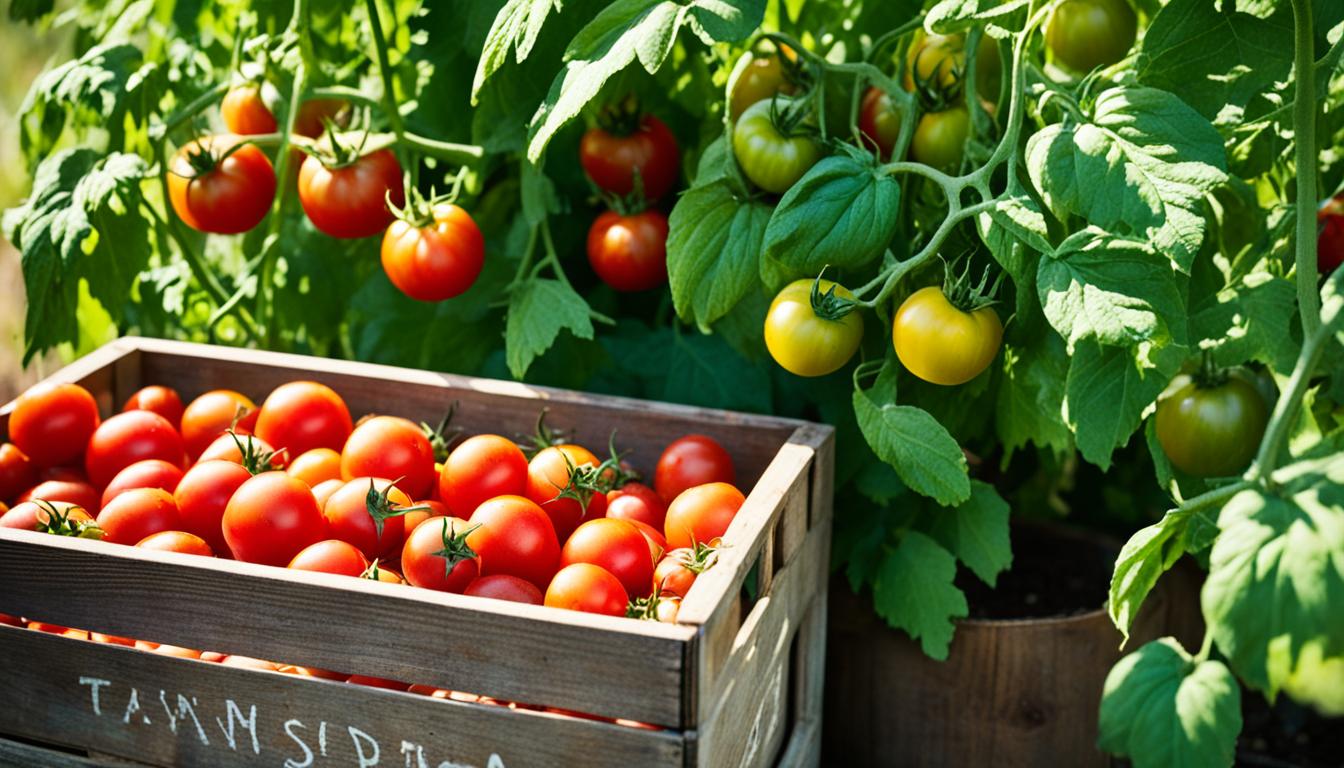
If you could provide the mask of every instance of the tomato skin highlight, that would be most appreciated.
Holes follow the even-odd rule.
[[[629,599],[618,579],[603,568],[587,563],[574,563],[563,568],[556,574],[546,591],[544,601],[545,606],[612,616],[624,616]]]
[[[352,239],[369,237],[384,231],[395,219],[386,201],[398,207],[404,205],[404,191],[400,164],[390,149],[383,149],[363,156],[350,165],[339,168],[326,168],[318,157],[309,155],[299,169],[298,192],[301,205],[312,224],[321,232],[335,238]]]
[[[468,522],[481,526],[467,535],[467,544],[480,558],[480,575],[508,574],[528,581],[544,590],[557,570],[560,557],[560,545],[550,520],[542,509],[529,499],[518,496],[499,496],[479,505]]]
[[[451,542],[472,528],[472,524],[461,518],[430,518],[421,523],[406,538],[401,555],[402,575],[410,585],[439,591],[461,593],[480,575],[481,558],[469,547],[460,552],[462,559],[451,558],[439,554],[450,546],[445,540]]]
[[[691,555],[691,551],[687,549],[669,551],[657,564],[654,574],[654,581],[660,595],[672,595],[683,599],[698,576],[695,572],[686,567],[686,561]]]
[[[969,113],[965,107],[958,106],[939,112],[926,113],[919,118],[911,146],[911,156],[916,161],[947,172],[954,172],[960,165],[963,158],[970,125]]]
[[[336,539],[327,539],[310,545],[301,550],[290,560],[287,567],[291,569],[328,573],[353,577],[359,577],[369,567],[369,563],[358,549],[347,542]]]
[[[9,439],[37,467],[52,467],[69,463],[77,459],[84,453],[87,442],[101,423],[97,402],[88,391],[76,384],[46,384],[34,385],[18,397],[9,420]]]
[[[799,279],[784,287],[772,302],[765,319],[764,340],[773,359],[782,367],[795,375],[813,377],[829,374],[844,366],[857,350],[862,339],[863,317],[856,311],[851,311],[839,320],[830,320],[817,315],[812,306],[811,295],[814,279]],[[820,280],[820,289],[823,294],[833,289],[836,296],[851,300],[855,297],[849,290],[831,281]]]
[[[465,210],[455,204],[440,204],[433,207],[433,223],[420,228],[401,220],[394,220],[386,229],[380,251],[381,264],[388,278],[402,293],[415,300],[428,302],[443,301],[463,294],[474,284],[484,265],[485,240],[475,222]]]
[[[630,482],[607,493],[607,502],[606,517],[641,522],[661,531],[666,513],[666,503],[656,491],[648,486],[635,482]]]
[[[153,534],[165,531],[181,529],[181,519],[173,495],[157,488],[138,488],[128,490],[120,494],[98,513],[97,522],[104,532],[103,540],[120,544],[133,545]]]
[[[666,244],[668,233],[668,218],[659,211],[650,209],[636,214],[623,215],[614,211],[603,212],[594,220],[587,237],[587,251],[590,264],[600,279],[613,289],[623,292],[635,292],[651,289],[667,283]]]
[[[169,422],[157,413],[136,410],[125,412],[114,416],[102,423],[89,439],[85,454],[85,468],[91,484],[98,488],[104,488],[120,471],[141,460],[158,459],[181,467],[185,461],[185,450],[181,437]]]
[[[262,99],[259,86],[255,84],[247,84],[231,88],[226,94],[220,105],[221,116],[226,127],[232,133],[242,135],[256,135],[276,133],[278,129],[276,118]]]
[[[239,487],[227,504],[221,525],[223,536],[231,553],[237,560],[280,566],[284,566],[304,547],[326,538],[326,523],[309,488],[300,481],[278,471],[260,473],[249,479]]]
[[[714,439],[704,435],[692,434],[677,439],[665,448],[656,465],[654,487],[659,496],[669,504],[688,488],[716,482],[731,484],[736,482],[735,468],[730,454]]]
[[[323,447],[341,451],[354,426],[347,406],[338,394],[325,385],[309,381],[295,381],[278,386],[265,400],[257,418],[255,435],[278,449],[286,449],[290,456],[296,456],[315,448]]]
[[[587,129],[580,142],[580,162],[589,179],[603,191],[619,196],[630,195],[634,189],[635,170],[638,170],[645,198],[649,200],[658,200],[671,190],[679,177],[679,151],[675,137],[663,122],[651,114],[645,114],[635,131],[625,136],[618,136],[598,127]]]
[[[1086,73],[1098,67],[1108,66],[1122,60],[1132,47],[1137,36],[1137,16],[1127,0],[1067,0],[1054,8],[1046,22],[1045,35],[1047,45],[1056,59],[1074,71]]]
[[[225,153],[240,143],[243,138],[228,134],[203,137],[182,147],[170,162],[168,177],[169,198],[175,212],[184,223],[197,231],[216,234],[237,234],[251,230],[263,220],[269,211],[276,192],[277,183],[271,162],[258,147],[246,143],[224,157]],[[195,152],[208,152],[222,158],[213,169],[199,174],[193,168],[188,156]]]
[[[254,429],[258,414],[255,403],[243,394],[230,390],[212,390],[201,395],[185,407],[181,420],[181,434],[189,457],[194,460],[217,438],[237,422],[236,431],[240,434],[249,434]]]
[[[1182,374],[1176,377],[1158,401],[1155,417],[1156,436],[1164,452],[1175,468],[1195,477],[1223,477],[1236,475],[1245,470],[1255,456],[1268,421],[1269,409],[1264,397],[1253,384],[1234,374],[1217,386],[1201,387],[1190,375]]]
[[[40,483],[21,494],[14,500],[18,503],[39,500],[53,502],[65,502],[76,505],[95,515],[101,508],[101,494],[89,483],[79,480],[48,480]]]
[[[34,484],[36,480],[36,472],[32,462],[26,454],[12,443],[2,443],[0,447],[0,501],[12,499],[20,493]]]
[[[167,530],[152,534],[140,540],[135,546],[142,548],[183,553],[206,557],[213,557],[214,553],[212,549],[202,538],[190,533],[174,530]]]
[[[724,535],[746,498],[740,491],[729,483],[715,482],[688,489],[676,498],[669,506],[664,530],[668,546],[674,549],[693,548],[697,543],[710,544]]]
[[[413,498],[426,495],[435,479],[434,454],[430,441],[419,426],[404,418],[388,416],[376,416],[360,423],[350,434],[341,452],[341,477],[346,480],[361,477],[398,478],[397,487]]]
[[[157,488],[173,494],[184,474],[180,466],[158,459],[149,459],[132,464],[119,472],[106,487],[102,494],[100,506],[105,506],[121,492],[135,488]]]
[[[870,86],[863,97],[859,117],[859,127],[864,146],[877,151],[881,160],[890,158],[899,137],[901,123],[900,116],[893,104],[889,94],[875,86]]]
[[[341,464],[341,454],[329,448],[315,448],[300,454],[288,463],[285,470],[287,474],[301,480],[314,489],[321,483],[331,480],[342,481]]]
[[[905,300],[893,318],[893,345],[898,358],[911,373],[928,382],[941,385],[958,385],[972,380],[987,368],[997,355],[1002,338],[1002,324],[992,307],[982,307],[969,314],[952,305],[938,286],[928,286],[917,291]]]
[[[438,485],[439,497],[454,516],[470,519],[476,508],[486,501],[497,496],[524,496],[528,491],[528,461],[524,453],[513,441],[499,435],[483,434],[470,437],[454,448],[441,468]]]
[[[649,544],[639,529],[629,522],[610,518],[599,518],[581,524],[563,545],[560,561],[562,568],[575,563],[589,563],[600,567],[617,577],[628,597],[646,597],[652,592],[654,563],[650,554]]]
[[[465,595],[536,605],[543,605],[544,597],[540,589],[525,579],[504,574],[477,577],[464,591]]]
[[[821,149],[810,136],[783,136],[771,121],[771,100],[767,99],[756,103],[744,111],[734,126],[732,136],[734,154],[743,172],[752,183],[763,190],[776,194],[783,194],[821,159]]]
[[[164,418],[176,429],[180,430],[184,407],[179,395],[176,391],[168,387],[156,385],[152,385],[143,388],[132,395],[123,406],[122,411],[137,410],[147,410],[157,413]]]
[[[191,467],[183,476],[173,494],[178,507],[182,530],[202,538],[217,555],[228,555],[230,551],[222,532],[221,523],[228,504],[234,494],[252,475],[243,467],[235,463],[224,461],[202,461]]]

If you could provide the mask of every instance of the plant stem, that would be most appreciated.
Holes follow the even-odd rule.
[[[1262,440],[1256,460],[1247,476],[1267,482],[1278,465],[1289,430],[1295,421],[1312,374],[1326,343],[1332,336],[1334,323],[1322,325],[1317,317],[1317,328],[1305,341],[1285,391],[1278,400]]]
[[[229,90],[228,82],[218,84],[169,116],[161,125],[157,127],[155,139],[160,142],[166,139],[167,135],[209,107],[217,103],[222,96]]]
[[[403,132],[400,140],[407,146],[417,150],[423,154],[441,159],[454,164],[463,165],[477,161],[484,157],[484,149],[478,145],[461,144],[438,141],[407,132]]]
[[[383,108],[383,102],[370,96],[355,88],[344,86],[335,85],[309,89],[304,98],[323,99],[338,99],[373,108]]]
[[[370,21],[371,31],[375,46],[380,77],[383,85],[383,106],[394,133],[400,143],[405,135],[405,127],[395,95],[387,44],[382,28],[376,0],[365,0]]]
[[[857,302],[859,306],[874,308],[886,301],[894,290],[901,277],[933,256],[957,224],[964,220],[994,208],[998,204],[998,200],[990,200],[962,208],[958,200],[951,198],[951,207],[949,213],[931,237],[928,243],[914,256],[891,267],[880,292],[872,300]]]
[[[1316,240],[1316,189],[1317,161],[1315,126],[1317,108],[1314,71],[1314,36],[1311,0],[1292,0],[1295,25],[1295,101],[1293,110],[1296,177],[1296,272],[1299,309],[1304,338],[1312,337],[1319,324],[1319,301],[1315,252]]]
[[[1242,491],[1253,487],[1254,483],[1247,480],[1241,480],[1234,483],[1216,488],[1185,500],[1179,507],[1180,512],[1191,514],[1210,507],[1220,506]]]

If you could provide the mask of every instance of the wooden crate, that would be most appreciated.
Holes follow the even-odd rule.
[[[729,447],[748,497],[726,535],[720,562],[695,582],[674,625],[582,614],[358,580],[18,531],[0,530],[0,612],[123,636],[433,685],[513,701],[659,725],[656,731],[523,709],[453,701],[182,659],[0,626],[0,733],[161,765],[420,766],[715,766],[815,765],[819,761],[833,450],[831,428],[797,421],[562,391],[506,382],[307,357],[127,337],[111,343],[50,377],[80,383],[96,395],[105,416],[141,385],[171,384],[187,399],[213,388],[233,388],[258,399],[285,380],[312,379],[332,386],[356,414],[383,412],[433,422],[456,401],[455,423],[471,433],[529,434],[543,405],[551,425],[573,430],[576,441],[603,446],[613,428],[636,466],[651,467],[662,447],[683,433],[706,433]],[[754,571],[760,598],[751,601],[743,587]],[[0,437],[5,436],[10,406],[0,409]]]

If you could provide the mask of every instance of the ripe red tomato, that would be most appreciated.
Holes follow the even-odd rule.
[[[316,156],[307,156],[299,170],[298,195],[303,209],[312,223],[320,231],[335,238],[358,238],[369,237],[383,231],[395,219],[386,202],[399,207],[404,204],[402,169],[391,149],[384,149],[360,157],[351,164],[330,169]]]
[[[201,537],[183,531],[167,530],[149,535],[138,542],[136,546],[142,548],[183,553],[207,557],[213,557],[214,553],[211,547]]]
[[[182,221],[197,231],[219,234],[237,234],[251,230],[265,218],[274,199],[277,183],[271,162],[259,148],[250,144],[238,145],[242,137],[223,134],[203,137],[182,147],[170,162],[168,177],[169,198],[174,210]]]
[[[412,506],[424,508],[419,510],[407,513],[401,517],[404,531],[411,532],[426,519],[437,516],[456,517],[442,501],[426,500],[415,501]]]
[[[303,482],[275,470],[254,476],[241,485],[227,504],[221,526],[223,536],[234,557],[239,560],[281,566],[285,565],[304,547],[326,538],[326,525],[310,489]]]
[[[72,462],[81,456],[90,437],[101,423],[97,403],[88,391],[76,384],[42,383],[29,389],[16,400],[9,422],[9,440],[38,467],[51,467]]]
[[[175,491],[183,476],[183,471],[179,465],[158,459],[150,459],[134,463],[119,472],[106,487],[103,492],[100,506],[105,506],[116,496],[124,491],[135,488],[158,488],[171,494]]]
[[[341,481],[341,454],[329,448],[315,448],[298,455],[286,467],[286,473],[303,481],[311,487],[315,488],[320,484],[329,480]]]
[[[609,518],[599,518],[584,523],[578,527],[565,543],[561,553],[561,567],[576,563],[590,563],[601,567],[618,578],[628,597],[646,597],[652,592],[654,563],[648,541],[636,526],[626,521]]]
[[[322,513],[327,522],[329,537],[342,540],[355,546],[369,559],[391,556],[401,545],[405,534],[404,522],[400,516],[392,515],[396,510],[411,507],[411,499],[397,486],[385,479],[362,477],[349,480],[329,496],[322,508]],[[375,515],[383,517],[381,527],[376,522]]]
[[[296,456],[314,448],[325,447],[341,451],[354,426],[348,408],[339,395],[327,386],[312,381],[297,381],[280,385],[263,402],[256,424],[255,434],[278,449],[283,448],[291,455]]]
[[[276,663],[255,658],[237,655],[228,655],[218,661],[219,665],[239,668],[275,672],[280,671],[280,667]]]
[[[402,575],[409,584],[438,591],[462,593],[480,572],[481,559],[468,542],[472,524],[459,518],[450,517],[436,518],[425,520],[407,537],[401,553]]]
[[[90,632],[88,638],[94,642],[129,647],[135,647],[135,642],[133,639],[94,632]]]
[[[598,566],[587,563],[574,563],[563,568],[557,573],[547,589],[544,600],[546,606],[614,616],[624,616],[629,600],[620,581],[612,574]]]
[[[693,434],[678,439],[665,448],[656,465],[654,486],[659,496],[669,504],[686,489],[696,486],[716,482],[732,484],[736,482],[735,468],[731,456],[718,442],[708,436]]]
[[[900,116],[893,106],[890,95],[878,87],[872,86],[864,94],[859,120],[859,127],[864,144],[871,149],[876,149],[882,159],[889,159],[900,134]]]
[[[345,680],[349,684],[380,688],[395,691],[406,691],[410,688],[410,684],[393,680],[365,675],[352,675]]]
[[[47,480],[27,490],[14,500],[19,503],[38,500],[71,503],[83,508],[95,515],[101,507],[101,495],[91,484],[80,480]]]
[[[341,478],[348,480],[359,477],[399,478],[396,486],[415,498],[426,495],[435,479],[433,447],[421,427],[404,418],[389,416],[376,416],[360,423],[349,436],[341,453]]]
[[[433,207],[433,221],[420,228],[398,218],[387,227],[381,246],[381,263],[388,278],[401,292],[413,299],[429,302],[446,300],[466,292],[474,283],[483,267],[485,242],[482,234],[470,215],[461,207],[451,204],[440,204]]]
[[[230,390],[214,390],[201,395],[185,407],[181,421],[181,434],[189,456],[194,459],[221,434],[232,427],[240,434],[249,434],[255,427],[258,413],[252,400],[240,393]]]
[[[663,213],[650,209],[639,213],[624,215],[615,211],[606,211],[598,216],[589,231],[587,239],[588,258],[595,273],[608,285],[617,291],[632,292],[651,289],[667,283],[666,248],[668,221]]]
[[[51,509],[55,510],[58,517],[65,516],[69,524],[94,523],[94,518],[84,508],[72,503],[60,501],[48,502],[44,500],[40,505],[37,501],[20,502],[0,516],[0,528],[5,528],[37,531],[40,525],[48,525],[51,521]]]
[[[440,472],[438,488],[440,499],[456,517],[470,518],[479,505],[495,496],[510,495],[521,496],[526,494],[528,479],[528,461],[521,449],[510,439],[496,435],[484,434],[470,437],[454,448],[444,463]]]
[[[330,497],[345,484],[345,481],[338,479],[334,479],[322,482],[312,488],[312,493],[320,508],[323,508]]]
[[[255,473],[272,469],[283,469],[286,465],[287,452],[281,451],[277,452],[270,444],[254,435],[246,434],[230,434],[226,432],[216,437],[200,455],[198,461],[222,460],[242,465]]]
[[[176,429],[180,429],[184,408],[178,392],[168,387],[156,385],[152,385],[143,388],[132,395],[123,406],[122,411],[139,410],[146,410],[154,412],[165,418]]]
[[[224,461],[204,461],[192,466],[183,476],[174,493],[174,498],[178,506],[182,530],[200,536],[218,555],[229,555],[229,549],[222,532],[221,523],[227,506],[234,493],[252,476],[249,471],[237,464]]]
[[[299,113],[295,119],[294,133],[311,138],[315,138],[321,135],[325,129],[323,118],[335,120],[339,123],[345,122],[337,120],[338,116],[347,105],[347,101],[340,99],[311,99],[306,101],[301,105]]]
[[[656,200],[668,192],[677,181],[679,169],[679,152],[675,137],[663,122],[652,115],[645,115],[636,129],[628,135],[616,135],[598,127],[590,128],[582,137],[580,147],[580,162],[590,180],[603,191],[620,196],[630,195],[634,188],[634,178],[637,170],[646,200]]]
[[[641,483],[631,482],[608,492],[607,497],[606,517],[642,522],[657,529],[662,529],[666,513],[666,503],[655,490]]]
[[[666,539],[662,531],[638,520],[627,520],[638,529],[647,541],[652,563],[656,563],[660,561],[667,550]]]
[[[10,500],[36,482],[35,468],[28,456],[12,443],[1,443],[0,448],[0,500]]]
[[[1344,261],[1344,192],[1327,201],[1318,211],[1317,216],[1318,229],[1317,258],[1318,273],[1323,277],[1332,274]]]
[[[606,508],[606,496],[602,492],[573,487],[575,478],[585,468],[590,471],[601,463],[591,452],[580,446],[568,444],[547,448],[537,453],[528,465],[528,485],[527,496],[541,507],[550,518],[559,541],[564,542],[578,525],[585,520],[604,516]],[[586,507],[579,499],[567,494],[587,495]]]
[[[673,595],[683,599],[699,574],[687,567],[693,553],[688,549],[672,550],[659,562],[654,572],[654,582],[661,595]]]
[[[276,118],[263,100],[260,87],[255,84],[246,84],[229,89],[220,106],[221,115],[226,128],[234,134],[247,135],[255,135],[276,133],[278,129]]]
[[[354,577],[360,577],[370,565],[358,548],[348,543],[337,539],[327,539],[310,545],[301,550],[292,558],[287,567],[293,569],[329,573]]]
[[[182,527],[179,512],[172,494],[158,488],[136,488],[122,492],[98,513],[97,522],[104,532],[104,540],[120,544],[133,545],[153,534],[163,531],[178,530]]]
[[[519,496],[507,495],[494,498],[478,506],[469,521],[479,526],[467,536],[467,544],[481,557],[481,575],[507,574],[520,577],[543,589],[557,570],[560,554],[560,547],[553,527],[545,512],[531,500]]]
[[[102,489],[123,469],[136,462],[148,459],[158,459],[181,466],[185,463],[185,451],[182,438],[166,419],[151,411],[129,411],[111,417],[100,425],[89,440],[85,454],[85,468],[91,484]]]
[[[746,498],[736,487],[726,483],[716,482],[702,485],[689,489],[677,497],[669,506],[665,524],[665,533],[668,545],[673,548],[693,548],[697,543],[712,544],[713,540],[722,536]]]
[[[511,575],[497,574],[477,578],[463,591],[466,595],[542,606],[544,600],[542,591],[529,581]]]

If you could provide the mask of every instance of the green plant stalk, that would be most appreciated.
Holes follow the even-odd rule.
[[[160,125],[156,127],[153,137],[155,141],[160,143],[166,140],[167,135],[192,119],[198,114],[219,101],[229,88],[229,83],[219,83],[171,115]]]
[[[1313,336],[1319,324],[1320,305],[1317,290],[1316,247],[1316,179],[1318,171],[1315,122],[1317,108],[1314,71],[1314,36],[1311,0],[1292,0],[1295,23],[1295,102],[1293,107],[1296,178],[1296,270],[1299,310],[1304,338]]]
[[[398,142],[402,142],[405,135],[405,127],[395,95],[387,43],[382,29],[377,0],[365,0],[370,22],[370,27],[376,51],[379,74],[383,85],[383,106]]]
[[[1339,318],[1332,318],[1333,322],[1322,324],[1317,317],[1316,329],[1305,341],[1285,391],[1276,404],[1260,446],[1257,457],[1248,476],[1266,483],[1270,482],[1272,473],[1278,466],[1289,431],[1296,419],[1312,375],[1326,344],[1332,337]]]
[[[338,99],[347,101],[367,107],[381,109],[385,106],[382,101],[371,97],[358,89],[346,86],[335,85],[311,88],[305,93],[305,98],[322,99]]]

